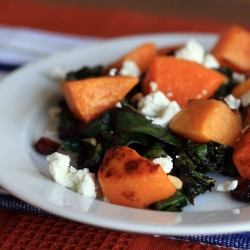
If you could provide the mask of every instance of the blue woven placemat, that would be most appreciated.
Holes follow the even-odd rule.
[[[183,240],[195,242],[208,244],[213,245],[230,248],[240,249],[244,250],[246,249],[250,249],[250,232],[246,232],[242,233],[234,234],[212,235],[199,235],[177,236],[169,235],[163,236],[170,238]],[[20,211],[27,212],[37,213],[47,215],[54,215],[50,213],[31,205],[20,200],[10,195],[0,195],[0,208],[2,208]]]

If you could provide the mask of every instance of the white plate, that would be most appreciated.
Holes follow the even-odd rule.
[[[56,66],[63,66],[70,69],[77,69],[85,65],[92,66],[111,62],[118,58],[128,51],[145,42],[154,42],[160,47],[166,45],[180,44],[194,38],[208,49],[215,43],[217,36],[212,34],[158,34],[123,38],[111,40],[88,48],[79,48],[43,60],[25,67],[8,76],[0,84],[0,143],[1,153],[0,182],[1,186],[13,195],[33,205],[60,216],[79,222],[107,228],[143,233],[167,235],[213,234],[239,232],[248,230],[250,225],[250,204],[236,202],[230,198],[230,195],[213,191],[200,196],[195,199],[195,206],[188,206],[182,213],[164,212],[129,208],[106,203],[79,195],[53,182],[49,174],[45,157],[37,154],[32,147],[33,143],[48,130],[49,125],[46,112],[49,107],[56,104],[61,95],[58,84],[47,78],[43,73]],[[218,183],[226,182],[229,178],[217,177]]]

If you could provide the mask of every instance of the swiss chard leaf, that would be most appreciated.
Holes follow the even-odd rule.
[[[174,195],[173,195],[168,198],[155,203],[153,206],[154,210],[165,211],[182,211],[184,207],[190,204],[191,204],[191,202],[189,198],[183,193],[181,191],[177,190]]]
[[[176,149],[176,151],[184,151],[197,166],[197,171],[211,170],[210,171],[222,173],[233,176],[239,176],[238,172],[232,160],[233,148],[213,141],[211,141],[205,144],[197,144],[190,141],[181,149]]]
[[[71,139],[64,140],[61,145],[61,149],[67,152],[79,153],[83,150],[87,148],[88,149],[92,149],[93,147],[90,143],[86,142],[83,141],[77,138],[69,138]]]
[[[103,113],[91,122],[86,125],[82,130],[81,132],[81,136],[86,137],[92,137],[96,138],[101,132],[109,129],[110,125],[110,114],[109,112],[105,112]]]
[[[75,118],[68,108],[66,103],[67,102],[63,101],[59,104],[62,109],[60,116],[60,122],[58,126],[59,138],[63,140],[65,139],[74,138],[80,136],[82,132],[84,125]]]
[[[104,153],[102,146],[99,144],[97,144],[97,146],[87,150],[83,150],[79,153],[77,161],[77,168],[79,169],[88,168],[90,171],[91,172],[96,174],[97,173],[102,162],[103,157]]]
[[[98,66],[92,67],[86,67],[86,66],[76,71],[72,71],[67,74],[65,79],[66,81],[79,80],[88,78],[101,76],[103,71],[103,67],[99,65]]]
[[[215,179],[209,177],[197,171],[197,165],[195,165],[193,161],[189,158],[185,152],[177,152],[179,153],[175,155],[174,160],[174,164],[180,171],[180,176],[179,176],[182,181],[183,185],[183,192],[188,196],[192,203],[193,205],[194,201],[194,198],[201,194],[202,194],[209,190],[210,192],[215,183]]]
[[[119,108],[117,109],[113,109],[111,116],[112,125],[116,128],[116,130],[119,134],[120,135],[125,135],[138,133],[140,134],[149,135],[159,140],[175,146],[182,146],[187,141],[183,139],[183,138],[160,126],[153,124],[142,115],[130,109],[123,109]]]
[[[230,94],[231,94],[232,89],[238,84],[233,80],[233,73],[231,69],[227,67],[222,67],[216,70],[223,74],[227,76],[228,77],[228,81],[220,86],[220,87],[216,92],[214,96],[220,97],[224,97]]]
[[[163,157],[167,157],[168,154],[166,152],[163,148],[163,145],[158,142],[154,143],[149,149],[148,147],[148,150],[142,155],[146,158],[150,160],[153,160],[157,158]]]

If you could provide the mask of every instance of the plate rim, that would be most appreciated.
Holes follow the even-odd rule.
[[[117,221],[113,220],[113,225],[105,224],[108,222],[106,218],[100,218],[99,222],[95,221],[91,221],[85,218],[79,220],[76,216],[72,216],[71,211],[56,211],[59,207],[53,203],[45,205],[38,201],[34,202],[31,198],[19,193],[19,191],[13,189],[10,184],[6,182],[0,173],[0,181],[2,186],[8,191],[16,197],[32,205],[37,206],[44,210],[60,216],[69,219],[82,223],[90,224],[96,226],[104,227],[117,230],[123,230],[133,232],[167,235],[166,234],[176,235],[183,234],[181,235],[200,234],[207,234],[232,233],[245,231],[250,223],[250,217],[248,221],[241,221],[237,223],[230,224],[235,228],[228,227],[229,223],[222,223],[215,228],[214,224],[208,224],[204,227],[193,225],[189,225],[178,227],[179,224],[172,224],[168,225],[168,229],[159,226],[152,226],[152,229],[143,224],[138,228],[131,228],[131,226],[124,221]],[[122,43],[130,41],[132,45],[135,41],[144,40],[150,38],[153,40],[157,38],[170,37],[176,36],[189,38],[196,37],[211,38],[216,39],[218,35],[217,33],[207,33],[185,32],[172,32],[170,33],[158,33],[146,34],[127,36],[109,39],[87,47],[77,47],[65,52],[60,52],[35,62],[28,64],[5,77],[0,82],[0,92],[11,81],[34,69],[39,69],[40,65],[44,65],[48,62],[59,60],[65,56],[79,53],[80,51],[100,49],[100,47],[105,47],[108,45],[116,43]],[[25,128],[19,140],[25,141],[26,132]],[[135,209],[129,208],[124,208],[126,209],[135,211]],[[117,205],[106,204],[114,207]],[[0,107],[3,105],[0,99]],[[122,229],[119,223],[123,223]],[[192,231],[191,233],[186,232],[185,230]],[[7,175],[10,180],[11,176]],[[79,216],[78,212],[76,212],[77,216]],[[175,215],[180,213],[172,213]],[[55,182],[53,186],[57,185]]]

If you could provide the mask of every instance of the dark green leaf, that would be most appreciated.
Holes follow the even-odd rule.
[[[186,152],[190,158],[197,166],[197,170],[201,171],[208,170],[215,172],[224,173],[230,175],[235,176],[239,175],[237,170],[232,160],[233,148],[213,141],[211,141],[205,144],[197,144],[190,141],[181,149],[175,149],[177,150]]]
[[[58,127],[59,137],[59,138],[63,140],[66,139],[77,137],[81,134],[82,128],[83,130],[84,125],[75,118],[69,110],[65,101],[62,101],[60,105],[62,109],[62,111],[60,115],[60,122]]]
[[[220,97],[224,97],[230,94],[231,94],[232,89],[238,84],[235,82],[234,81],[232,75],[233,77],[233,73],[231,69],[227,67],[222,67],[216,70],[223,74],[227,76],[228,77],[228,81],[220,86],[220,87],[216,92],[214,96]]]
[[[177,167],[180,171],[180,176],[179,176],[182,181],[183,185],[183,192],[188,196],[192,203],[194,203],[194,198],[199,195],[202,194],[207,191],[211,191],[211,189],[215,184],[215,179],[209,177],[197,171],[197,165],[189,158],[185,152],[180,153],[179,151],[178,154],[175,154],[174,161],[174,166]]]
[[[181,191],[177,190],[174,195],[173,195],[168,198],[155,203],[154,206],[154,210],[167,211],[182,211],[182,208],[190,204],[191,204],[191,202],[189,198],[184,194]]]
[[[99,66],[91,67],[84,67],[79,70],[75,71],[73,71],[69,72],[66,76],[66,81],[79,80],[93,77],[97,77],[102,75],[103,67],[98,65]]]
[[[88,168],[92,173],[97,173],[100,166],[101,165],[104,153],[101,145],[99,144],[97,144],[97,146],[87,150],[82,150],[78,156],[77,162],[78,166],[78,169]]]
[[[142,155],[146,158],[150,160],[151,160],[162,157],[167,157],[167,153],[166,152],[163,148],[163,145],[162,145],[158,142],[155,143]]]
[[[109,112],[104,112],[94,120],[86,125],[84,128],[83,130],[82,128],[81,135],[84,137],[94,137],[96,138],[102,130],[103,131],[108,130],[110,126],[110,116]]]
[[[132,109],[123,109],[119,108],[121,109],[114,109],[111,114],[111,120],[113,125],[116,129],[117,132],[121,135],[133,134],[137,133],[142,134],[146,134],[151,136],[159,140],[170,144],[175,146],[179,146],[184,145],[185,141],[183,138],[160,126],[153,124],[143,116],[140,114],[131,110]]]

